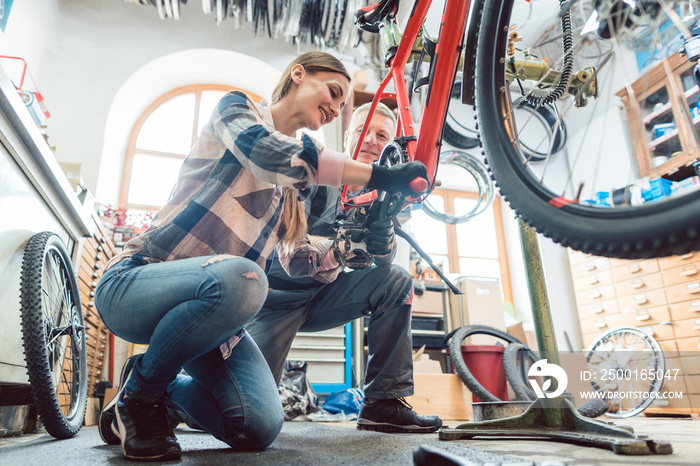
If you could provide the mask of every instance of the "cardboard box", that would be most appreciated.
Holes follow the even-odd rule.
[[[420,295],[414,292],[412,307],[412,314],[416,315],[437,316],[444,316],[443,293],[439,291],[433,291],[425,290],[422,295]]]
[[[415,411],[421,415],[436,415],[445,420],[452,420],[465,421],[474,419],[471,403],[472,399],[471,393],[455,374],[428,374],[414,373],[414,380],[415,392],[413,396],[406,398],[407,402],[412,405]]]
[[[448,331],[467,325],[484,325],[494,327],[500,330],[506,331],[500,285],[500,281],[494,278],[476,277],[460,277],[455,283],[464,294],[460,295],[449,294],[451,318],[452,327]],[[468,340],[470,344],[489,345],[494,343],[494,338],[484,335],[478,335]],[[460,316],[460,300],[461,302],[461,319]]]

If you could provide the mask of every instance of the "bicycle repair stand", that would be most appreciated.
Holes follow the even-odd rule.
[[[646,436],[635,436],[633,428],[587,418],[577,412],[571,393],[552,398],[538,398],[521,414],[512,417],[466,423],[454,428],[444,428],[439,431],[439,440],[456,440],[488,436],[523,438],[541,438],[612,450],[615,454],[634,455],[671,454],[673,450],[670,443],[653,441]],[[548,363],[561,364],[556,342],[537,239],[535,230],[519,219],[519,226],[538,347],[542,358],[546,358]]]

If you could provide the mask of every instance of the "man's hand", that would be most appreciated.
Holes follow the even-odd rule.
[[[416,161],[394,165],[390,167],[378,165],[373,165],[370,179],[366,187],[372,190],[377,188],[391,194],[401,192],[405,194],[410,194],[414,192],[409,188],[409,183],[416,178],[423,178],[427,180],[427,169],[421,162]]]
[[[365,235],[367,250],[370,254],[381,256],[387,255],[393,250],[394,244],[394,228],[392,220],[388,218],[377,220],[370,224]]]

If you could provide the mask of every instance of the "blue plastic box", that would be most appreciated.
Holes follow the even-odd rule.
[[[646,202],[652,202],[662,198],[670,195],[671,191],[672,181],[661,178],[657,178],[650,181],[650,189],[646,190],[642,190],[642,196]]]
[[[653,125],[652,130],[652,138],[657,139],[670,132],[676,129],[676,125],[673,123],[665,123],[661,124]]]

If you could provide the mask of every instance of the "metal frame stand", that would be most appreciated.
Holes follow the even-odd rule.
[[[439,431],[439,440],[456,440],[487,436],[521,438],[535,438],[559,441],[611,450],[617,454],[634,455],[671,454],[673,450],[670,443],[653,441],[646,436],[635,435],[632,428],[627,426],[615,426],[611,423],[586,418],[577,412],[572,395],[566,393],[560,397],[536,399],[522,414],[508,418],[465,423],[453,429],[445,427]],[[520,236],[522,245],[537,341],[541,356],[551,363],[560,365],[559,357],[547,294],[536,232],[529,226],[519,219]]]

